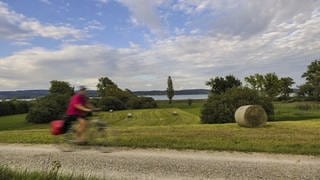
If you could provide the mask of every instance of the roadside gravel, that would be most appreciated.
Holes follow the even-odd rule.
[[[54,145],[36,145],[14,144],[0,144],[0,165],[7,165],[12,168],[19,169],[37,170],[46,171],[51,169],[53,161],[57,161],[61,163],[60,173],[80,175],[89,175],[105,179],[309,179],[320,180],[320,156],[314,156],[294,155],[278,154],[254,153],[228,152],[218,152],[183,150],[183,151],[160,149],[142,149],[114,148],[110,147],[102,149],[95,147],[72,147],[72,151],[66,152],[71,147],[65,147]]]

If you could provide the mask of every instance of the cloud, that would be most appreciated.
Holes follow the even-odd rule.
[[[206,31],[212,35],[221,34],[238,35],[244,37],[249,37],[262,32],[271,26],[286,22],[290,22],[292,17],[300,14],[304,17],[300,20],[308,19],[312,12],[312,11],[320,6],[320,1],[309,0],[303,1],[272,0],[266,1],[244,0],[235,1],[231,0],[204,0],[200,2],[196,0],[179,0],[171,6],[174,11],[182,12],[189,15],[191,24],[190,26],[200,28]]]
[[[33,18],[30,18],[9,9],[9,7],[4,3],[0,2],[0,39],[18,40],[19,41],[29,39],[35,37],[40,37],[54,39],[66,39],[64,38],[81,39],[87,35],[81,30],[65,25],[56,26],[51,24],[44,24]]]
[[[313,60],[320,57],[319,51],[320,47],[320,30],[317,26],[320,22],[320,10],[315,10],[302,21],[300,15],[293,16],[294,20],[289,23],[282,23],[269,27],[264,31],[249,38],[243,38],[239,36],[225,35],[214,36],[200,35],[182,35],[155,41],[149,48],[145,49],[133,44],[128,48],[114,48],[104,45],[72,45],[64,46],[57,50],[52,50],[40,48],[34,48],[17,52],[10,56],[0,59],[0,80],[3,89],[11,89],[48,88],[48,82],[54,79],[70,81],[73,85],[77,81],[94,89],[99,77],[108,76],[120,85],[120,87],[134,90],[153,89],[166,89],[166,76],[172,75],[176,89],[187,88],[206,88],[205,81],[214,76],[222,76],[233,74],[242,79],[246,76],[256,73],[276,72],[279,76],[291,76],[300,84],[302,83],[301,74],[305,71],[308,64]]]
[[[320,59],[320,31],[318,27],[320,23],[320,6],[312,3],[317,1],[304,1],[304,5],[297,1],[288,1],[287,8],[283,8],[283,0],[273,5],[266,2],[263,5],[265,9],[270,9],[270,13],[262,13],[252,17],[255,13],[243,11],[236,12],[240,22],[245,22],[250,28],[234,25],[235,31],[221,30],[231,28],[226,24],[235,22],[234,15],[225,13],[222,19],[230,19],[225,25],[213,26],[208,26],[207,33],[202,33],[203,29],[199,27],[190,29],[186,28],[176,29],[175,36],[150,41],[150,47],[144,48],[132,42],[128,48],[114,48],[104,44],[92,45],[72,45],[62,46],[57,49],[31,48],[14,53],[9,56],[0,58],[0,76],[1,90],[47,88],[51,80],[55,79],[68,81],[72,84],[86,84],[94,90],[98,78],[102,76],[108,76],[122,87],[134,90],[157,89],[165,89],[167,77],[172,75],[175,89],[190,88],[206,88],[205,82],[214,76],[223,76],[232,74],[242,79],[247,76],[256,73],[276,72],[280,76],[289,76],[295,79],[298,85],[304,82],[300,77],[312,60]],[[250,7],[258,7],[253,1],[240,1],[232,5],[229,1],[201,1],[207,5],[194,4],[189,11],[183,9],[190,6],[180,7],[172,7],[179,11],[185,11],[196,16],[204,12],[222,8],[222,12],[228,12],[237,7],[246,7],[248,11],[260,11]],[[134,18],[139,24],[141,21],[137,14]],[[197,2],[195,1],[180,1],[180,5],[185,2]],[[154,4],[148,7],[158,7]],[[253,21],[247,21],[248,17]],[[247,2],[253,3],[249,6]],[[265,23],[256,22],[260,20]],[[190,35],[185,33],[190,31]],[[237,3],[246,3],[241,5]]]
[[[130,0],[117,0],[121,3],[127,7],[132,14],[132,17],[130,18],[131,22],[135,25],[139,24],[145,26],[150,29],[151,32],[155,34],[159,34],[163,33],[163,26],[162,26],[160,14],[157,8],[165,1],[163,0],[152,0],[154,1],[146,0],[138,0],[134,1]]]
[[[92,20],[87,22],[87,26],[85,28],[87,31],[92,30],[104,30],[105,28],[105,27],[100,21],[96,20]]]
[[[41,2],[46,4],[51,5],[51,1],[47,0],[38,0]]]
[[[105,4],[109,2],[109,0],[95,0],[95,1]]]

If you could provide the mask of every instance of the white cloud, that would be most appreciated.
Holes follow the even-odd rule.
[[[161,21],[160,14],[157,9],[158,6],[162,4],[165,0],[151,0],[153,1],[147,0],[138,0],[134,1],[130,0],[117,0],[121,3],[126,6],[132,14],[132,17],[130,18],[131,22],[135,25],[139,24],[148,27],[151,31],[152,32],[156,34],[159,34],[163,33],[163,29]]]
[[[95,0],[95,1],[105,4],[109,2],[109,0]]]
[[[30,18],[9,9],[9,7],[4,3],[0,2],[0,39],[21,40],[25,40],[34,37],[41,37],[55,39],[62,39],[67,38],[80,39],[86,37],[86,34],[81,30],[65,25],[56,26],[51,24],[44,24],[33,18]]]
[[[159,40],[152,40],[149,48],[144,49],[137,44],[129,42],[130,48],[114,48],[104,45],[70,45],[54,50],[39,48],[33,48],[21,51],[0,59],[0,81],[2,90],[13,89],[48,88],[49,81],[55,79],[68,81],[73,84],[86,84],[93,89],[99,77],[108,76],[122,87],[134,90],[155,89],[165,89],[168,75],[173,76],[175,88],[205,88],[205,81],[214,76],[221,76],[233,74],[240,78],[256,73],[276,72],[279,76],[289,76],[295,79],[298,84],[302,83],[301,75],[306,69],[308,64],[312,61],[320,58],[320,31],[318,27],[320,23],[320,9],[316,1],[304,1],[304,3],[288,1],[287,8],[283,8],[282,1],[275,4],[269,4],[264,0],[263,9],[269,9],[271,13],[256,13],[245,11],[236,12],[240,22],[247,22],[242,25],[250,28],[234,25],[235,31],[221,31],[230,28],[228,25],[237,20],[223,15],[223,20],[229,19],[225,25],[213,28],[214,33],[204,34],[200,26],[194,29],[175,29],[176,36]],[[257,7],[253,1],[237,1],[238,3],[230,4],[231,1],[201,1],[207,6],[195,4],[191,9],[190,13],[200,13],[209,9],[220,7],[226,8],[222,12],[228,12],[236,7],[247,7],[242,9],[253,11],[252,7]],[[135,16],[137,23],[141,22],[138,15]],[[146,6],[155,8],[157,5]],[[194,1],[179,1],[181,3]],[[243,2],[248,5],[238,5]],[[260,20],[265,23],[255,22]],[[249,6],[247,2],[253,2]],[[214,6],[209,4],[215,2]],[[191,34],[182,33],[185,31]]]
[[[222,34],[239,35],[245,37],[249,37],[261,32],[270,27],[284,22],[288,22],[292,21],[292,17],[296,16],[300,14],[299,20],[302,21],[309,18],[313,10],[320,7],[320,1],[309,0],[301,1],[279,0],[258,1],[254,0],[241,0],[237,1],[231,0],[204,0],[200,2],[197,0],[179,0],[172,5],[172,9],[187,14],[191,17],[191,27],[201,28],[203,31],[207,31],[213,35]]]
[[[51,1],[47,0],[39,0],[40,2],[50,5],[51,3]]]
[[[89,31],[90,30],[104,30],[105,28],[105,27],[100,21],[96,20],[92,20],[87,22],[87,26],[84,28]]]

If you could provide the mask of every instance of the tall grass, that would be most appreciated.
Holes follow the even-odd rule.
[[[277,121],[296,120],[304,120],[311,119],[320,118],[320,104],[317,102],[300,102],[288,103],[276,102],[274,103],[275,115],[275,120]]]
[[[97,180],[97,178],[93,177],[87,177],[82,175],[78,176],[72,175],[74,174],[68,175],[62,175],[58,172],[60,167],[55,166],[47,172],[41,171],[36,171],[18,170],[14,170],[8,167],[9,166],[0,165],[0,179],[3,180]]]

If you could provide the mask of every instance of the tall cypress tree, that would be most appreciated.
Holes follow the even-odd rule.
[[[169,104],[173,103],[172,102],[172,99],[174,95],[173,83],[172,82],[171,76],[168,77],[167,85],[168,83],[167,91],[167,95],[169,99]]]

